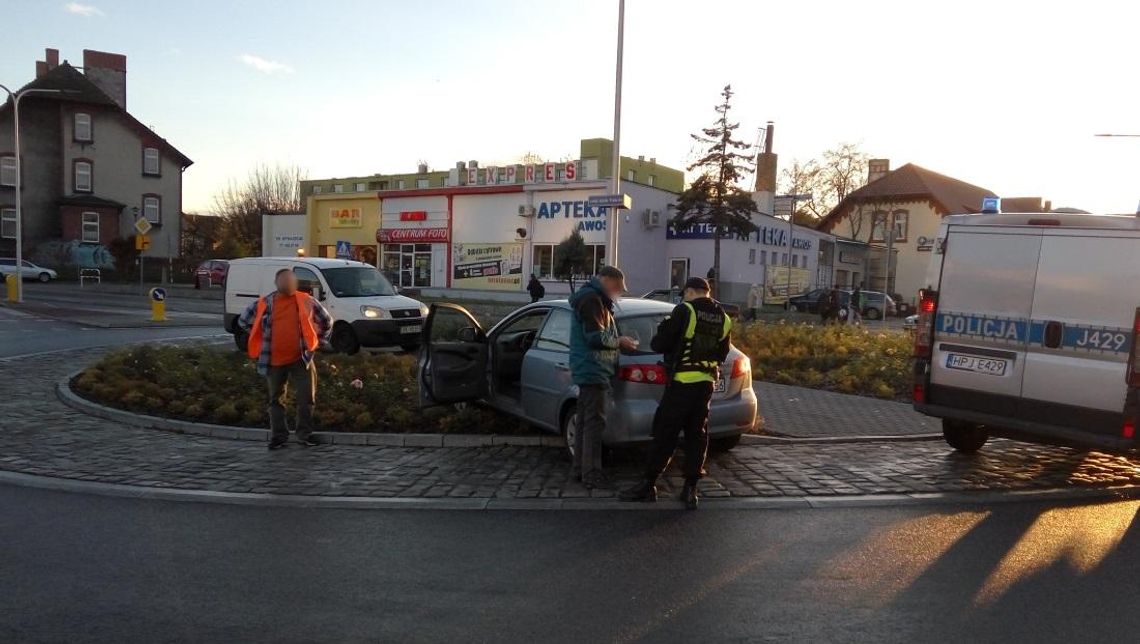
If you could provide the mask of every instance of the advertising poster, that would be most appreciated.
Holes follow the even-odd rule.
[[[522,267],[523,243],[512,242],[497,244],[469,244],[461,243],[453,244],[453,264],[452,287],[491,290],[522,290]]]
[[[811,287],[811,272],[805,268],[781,266],[767,266],[765,280],[765,293],[764,300],[766,304],[781,304],[787,301],[788,297],[806,293]],[[789,272],[790,274],[790,294],[789,291]]]
[[[358,228],[362,227],[362,216],[361,209],[357,208],[331,208],[329,212],[329,224],[330,228],[338,229],[343,228]]]

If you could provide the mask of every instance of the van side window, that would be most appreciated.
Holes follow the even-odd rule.
[[[320,288],[320,281],[316,274],[309,269],[301,267],[294,267],[293,270],[298,280],[298,289],[311,295],[315,288]]]

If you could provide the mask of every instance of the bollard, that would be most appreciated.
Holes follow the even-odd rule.
[[[18,297],[18,286],[16,274],[9,274],[5,276],[7,300],[9,302],[16,302]]]
[[[151,321],[158,322],[162,322],[166,321],[165,310],[166,293],[164,288],[156,287],[149,291],[152,309],[152,316]]]

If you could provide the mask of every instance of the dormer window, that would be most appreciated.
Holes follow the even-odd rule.
[[[73,129],[73,137],[75,141],[82,142],[93,142],[92,116],[88,113],[78,112],[74,114]]]

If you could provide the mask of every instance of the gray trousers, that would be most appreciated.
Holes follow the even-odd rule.
[[[315,364],[311,362],[307,367],[303,361],[298,361],[291,364],[282,366],[270,366],[266,375],[269,396],[268,413],[270,421],[271,440],[275,442],[286,442],[290,431],[285,416],[284,402],[286,398],[286,385],[291,382],[296,396],[297,410],[296,432],[298,441],[306,439],[313,430],[312,423],[312,411],[314,406],[317,383]]]
[[[579,385],[579,397],[577,402],[578,430],[575,438],[574,461],[571,471],[576,475],[580,475],[583,481],[602,472],[602,439],[606,425],[607,399],[610,393],[610,387],[607,383],[595,385]]]

